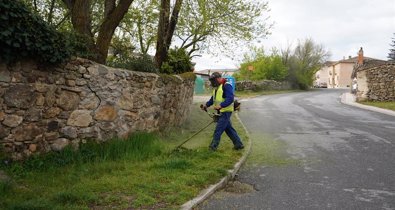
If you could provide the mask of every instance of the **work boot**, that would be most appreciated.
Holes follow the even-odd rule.
[[[240,150],[244,149],[244,145],[240,145],[242,146],[236,146],[232,149],[236,150]]]
[[[214,151],[214,153],[217,149],[217,148],[213,146],[209,146],[209,150]]]

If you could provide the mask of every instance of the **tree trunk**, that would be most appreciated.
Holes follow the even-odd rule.
[[[71,19],[74,30],[78,33],[84,35],[88,38],[88,42],[87,44],[89,48],[89,49],[92,53],[91,59],[96,61],[97,59],[97,50],[95,44],[93,35],[91,31],[91,17],[90,12],[91,0],[73,0],[69,1],[65,0],[63,1],[65,2],[67,7],[71,10]]]
[[[168,50],[166,46],[166,42],[167,38],[166,39],[168,25],[169,23],[170,4],[170,0],[161,0],[160,12],[159,19],[158,29],[157,38],[157,42],[155,58],[156,64],[158,68],[160,68],[167,57],[167,52]]]
[[[180,12],[183,0],[176,0],[176,1],[171,17],[168,29],[167,28],[167,32],[166,39],[167,37],[166,43],[168,49],[170,47],[173,35],[178,21],[179,12]]]
[[[108,13],[100,27],[98,36],[96,44],[98,53],[99,53],[98,57],[96,61],[100,63],[105,63],[107,58],[108,52],[112,37],[115,31],[115,30],[124,16],[127,12],[133,0],[121,0],[118,4],[113,10]]]
[[[158,68],[161,68],[162,64],[167,59],[168,55],[168,51],[170,47],[172,38],[177,24],[178,20],[179,13],[182,5],[182,0],[176,0],[176,2],[171,15],[171,20],[170,17],[170,0],[161,0],[161,7],[159,21],[157,39],[157,44],[155,58],[156,64]]]
[[[94,37],[91,30],[91,12],[90,8],[91,4],[91,0],[62,0],[66,6],[71,12],[71,18],[74,30],[78,33],[89,37],[89,41],[88,46],[93,55],[90,59],[103,64],[106,62],[109,46],[111,42],[112,37],[116,28],[119,24],[128,10],[133,0],[119,0],[118,6],[115,6],[116,0],[105,0],[104,18],[102,23],[100,26],[98,36],[95,45]]]

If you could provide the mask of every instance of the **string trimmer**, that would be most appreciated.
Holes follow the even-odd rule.
[[[195,133],[179,145],[172,150],[171,154],[176,151],[179,151],[182,146],[189,141],[198,134],[208,127],[213,123],[215,123],[217,122],[220,115],[219,111],[216,112],[218,113],[209,113],[207,110],[207,108],[204,108],[203,104],[201,104],[200,107],[202,109],[209,115],[209,117],[213,119],[212,121]]]

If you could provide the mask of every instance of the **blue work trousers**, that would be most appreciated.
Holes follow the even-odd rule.
[[[213,139],[210,146],[213,149],[215,149],[219,146],[221,136],[225,130],[225,132],[233,142],[235,148],[239,148],[243,146],[243,144],[235,129],[233,127],[230,120],[232,113],[233,112],[222,112],[220,117],[219,118],[214,132]]]

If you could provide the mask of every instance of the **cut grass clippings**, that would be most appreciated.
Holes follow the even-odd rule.
[[[31,158],[23,162],[6,164],[3,160],[0,171],[4,171],[11,180],[0,180],[0,209],[137,209],[178,209],[180,205],[193,198],[209,185],[215,183],[227,174],[227,170],[231,169],[244,152],[232,150],[232,143],[225,134],[222,138],[221,143],[217,152],[208,151],[208,145],[211,140],[214,124],[185,144],[186,149],[170,154],[173,148],[212,120],[194,104],[192,109],[191,116],[183,126],[171,129],[161,134],[154,134],[138,133],[125,140],[116,139],[100,144],[89,143],[82,145],[80,149],[76,151],[71,148],[65,150]],[[247,140],[246,134],[237,120],[233,119],[233,124],[243,140]]]
[[[235,97],[240,98],[250,98],[265,95],[270,95],[279,94],[288,93],[299,92],[302,90],[264,90],[260,91],[236,91],[235,93]]]
[[[252,135],[250,137],[253,145],[251,153],[247,159],[246,166],[253,167],[257,165],[262,166],[273,166],[278,167],[299,164],[299,161],[291,158],[289,156],[286,152],[286,144],[283,142],[264,135]]]
[[[395,103],[394,101],[382,102],[378,102],[380,101],[375,102],[371,101],[373,102],[358,102],[365,105],[373,106],[381,108],[388,109],[394,111],[395,111]]]

